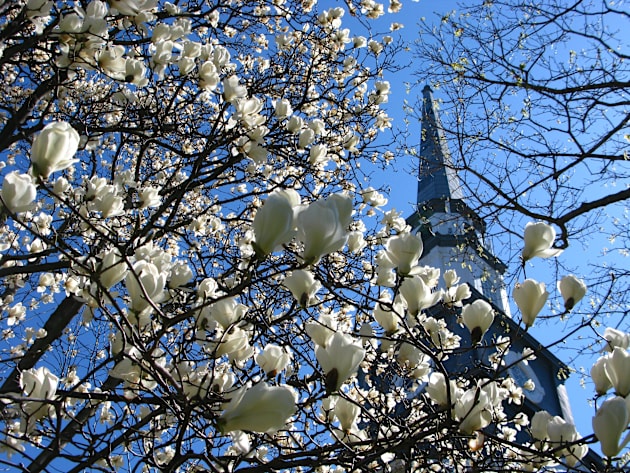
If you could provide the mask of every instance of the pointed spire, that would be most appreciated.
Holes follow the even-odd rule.
[[[439,116],[437,103],[433,98],[432,90],[428,85],[423,88],[423,102],[419,173],[417,203],[420,204],[435,199],[463,199],[462,186],[456,171],[454,170],[443,127]]]

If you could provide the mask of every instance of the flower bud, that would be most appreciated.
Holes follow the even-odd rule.
[[[336,392],[346,380],[354,374],[365,355],[365,351],[360,344],[349,335],[337,332],[332,337],[329,344],[326,348],[320,346],[316,346],[315,353],[317,359],[325,374],[327,392]]]
[[[596,415],[592,418],[592,426],[595,434],[601,445],[602,453],[608,457],[615,457],[621,450],[620,442],[621,436],[628,425],[629,417],[628,409],[624,398],[617,396],[604,402],[597,411]]]
[[[549,295],[544,284],[531,279],[527,279],[522,283],[517,283],[513,291],[512,295],[521,313],[523,321],[527,327],[531,327],[535,320],[538,314],[545,304]]]
[[[272,252],[278,247],[283,244],[289,242],[295,233],[295,209],[300,205],[300,198],[296,191],[291,189],[276,191],[271,194],[254,216],[253,227],[255,238],[254,248],[261,254],[266,255]]]
[[[558,288],[564,300],[566,310],[569,311],[584,297],[587,289],[584,282],[573,275],[566,275],[558,283]]]
[[[301,307],[307,307],[314,304],[317,300],[316,293],[321,287],[321,283],[315,279],[313,273],[307,270],[295,270],[288,276],[284,280],[282,284],[290,290],[294,298],[297,300]]]
[[[494,319],[494,312],[491,305],[487,302],[485,300],[479,299],[470,304],[465,305],[462,311],[462,321],[469,331],[470,331],[473,345],[479,344],[483,336],[493,323]]]

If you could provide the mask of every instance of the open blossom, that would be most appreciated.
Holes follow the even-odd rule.
[[[266,383],[262,382],[250,387],[243,387],[230,395],[230,399],[218,421],[219,430],[224,433],[240,430],[263,433],[276,431],[282,429],[297,409],[297,396],[293,389],[287,386],[270,386]]]
[[[592,420],[593,430],[601,445],[602,453],[608,457],[613,457],[618,455],[630,436],[621,444],[621,436],[628,426],[629,420],[629,414],[626,400],[619,396],[607,400],[600,406]]]
[[[494,319],[494,312],[491,305],[484,300],[480,299],[475,301],[471,304],[467,304],[462,311],[462,321],[471,333],[472,343],[477,344],[480,342],[483,336],[490,327]]]
[[[285,369],[290,363],[292,358],[291,354],[287,349],[274,344],[268,344],[261,353],[256,356],[256,362],[270,378],[272,377]]]
[[[410,273],[411,269],[416,265],[423,251],[423,243],[419,235],[408,233],[404,233],[390,238],[385,245],[386,255],[392,266],[398,269],[398,273],[404,276]]]
[[[491,407],[490,400],[486,392],[477,388],[473,388],[466,391],[456,400],[453,411],[456,419],[460,421],[459,430],[463,433],[470,434],[489,425],[492,420]]]
[[[527,327],[531,327],[540,311],[544,306],[547,300],[549,294],[546,290],[544,283],[539,283],[532,279],[528,279],[521,283],[517,283],[514,288],[512,295],[521,313],[523,321]]]
[[[67,122],[52,122],[45,127],[34,140],[31,149],[31,160],[34,174],[46,179],[54,172],[65,169],[69,167],[79,160],[73,159],[78,147],[80,139],[79,134]]]
[[[238,76],[231,76],[223,80],[223,94],[225,102],[235,102],[237,99],[246,97],[247,93],[246,86],[240,85]]]
[[[313,273],[307,270],[295,270],[283,280],[283,285],[289,289],[294,297],[302,307],[307,307],[313,304],[317,301],[316,293],[321,287],[321,283],[315,279]]]
[[[126,277],[128,270],[126,262],[125,262],[117,249],[113,249],[103,253],[101,263],[99,268],[100,272],[100,281],[105,288],[109,289],[117,283],[121,281]]]
[[[442,295],[441,291],[437,291],[433,292],[420,276],[413,276],[404,280],[400,286],[400,293],[410,315],[416,316],[423,310],[433,306],[438,302]]]
[[[290,241],[295,233],[295,216],[296,210],[300,203],[300,198],[298,193],[292,189],[288,190],[280,190],[272,192],[257,212],[254,218],[253,227],[255,238],[254,249],[264,255],[271,253],[279,246]]]
[[[139,312],[149,307],[153,303],[157,303],[163,301],[166,295],[164,288],[166,284],[166,274],[159,271],[155,265],[146,261],[141,260],[135,263],[132,270],[127,274],[125,280],[126,286],[131,299],[131,308],[135,311]]]
[[[298,229],[298,239],[304,243],[303,258],[307,263],[316,263],[322,256],[341,249],[346,243],[348,236],[348,227],[351,221],[352,201],[350,197],[340,194],[334,194],[325,199],[313,202],[305,209],[300,212],[297,217]]]
[[[584,282],[573,275],[566,275],[558,283],[558,288],[564,300],[566,310],[569,311],[583,298],[586,293],[587,288]]]
[[[20,386],[25,397],[31,398],[34,400],[26,402],[22,405],[22,409],[29,418],[28,423],[25,430],[31,430],[34,421],[41,419],[46,415],[53,414],[52,405],[47,402],[55,399],[59,378],[55,375],[46,367],[41,367],[37,369],[31,369],[23,371],[20,376]]]
[[[524,232],[524,247],[522,251],[522,260],[526,261],[535,257],[547,258],[559,255],[563,250],[552,247],[556,237],[556,233],[553,227],[543,222],[531,222],[526,225]]]
[[[7,209],[14,213],[24,212],[30,210],[33,206],[33,201],[35,200],[37,191],[36,187],[32,180],[31,176],[27,174],[21,174],[16,171],[7,174],[4,178],[1,193],[2,201]]]
[[[337,331],[332,337],[328,347],[316,346],[315,353],[317,359],[325,374],[326,382],[326,387],[328,392],[336,392],[342,386],[344,382],[354,374],[365,355],[365,350],[362,348],[361,343],[349,335]]]

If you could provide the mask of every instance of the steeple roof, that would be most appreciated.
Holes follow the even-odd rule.
[[[423,102],[419,173],[417,203],[421,204],[436,199],[463,199],[462,185],[456,172],[453,168],[453,162],[448,147],[444,130],[439,116],[437,103],[433,98],[432,90],[428,85],[423,88]]]

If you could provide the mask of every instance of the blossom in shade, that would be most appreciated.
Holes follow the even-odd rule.
[[[263,381],[251,387],[243,387],[231,394],[230,400],[218,420],[219,430],[224,433],[236,431],[249,431],[261,433],[272,432],[282,429],[297,410],[297,398],[294,390],[287,386],[271,386]]]
[[[346,380],[354,374],[365,355],[365,350],[362,348],[361,343],[349,335],[337,331],[332,337],[327,347],[317,346],[315,350],[316,357],[325,374],[326,386],[328,392],[336,392]]]
[[[321,283],[315,279],[313,273],[307,270],[295,270],[288,276],[284,280],[282,284],[290,290],[294,298],[297,300],[301,307],[307,307],[313,304],[317,301],[316,293],[321,287]]]

